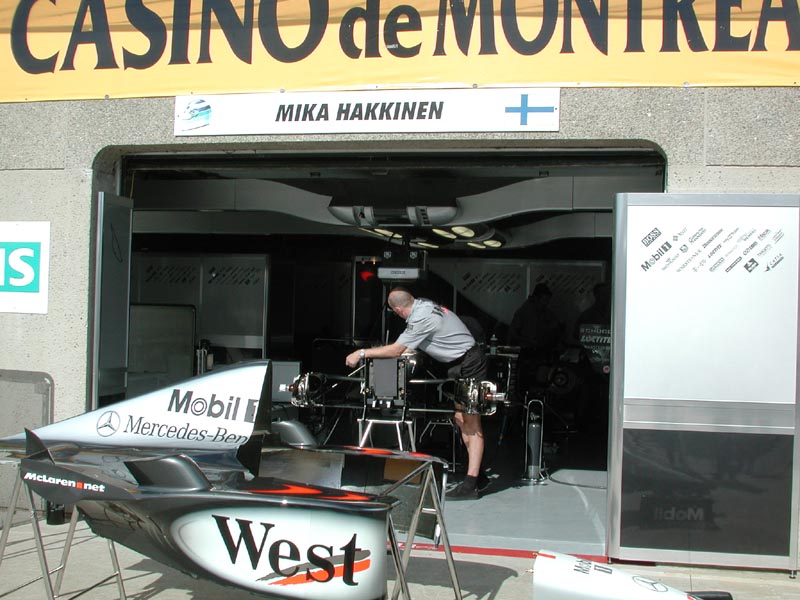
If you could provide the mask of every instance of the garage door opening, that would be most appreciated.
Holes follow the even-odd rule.
[[[650,147],[611,150],[577,149],[544,152],[364,153],[281,155],[252,153],[181,155],[130,154],[123,158],[121,195],[133,200],[127,390],[128,397],[229,362],[264,357],[276,361],[275,417],[300,419],[321,443],[353,444],[359,441],[356,411],[347,408],[359,395],[351,384],[337,386],[330,408],[292,406],[284,387],[299,373],[349,374],[343,357],[355,348],[392,342],[404,326],[385,306],[386,293],[397,284],[445,305],[469,320],[490,354],[490,376],[508,397],[484,422],[486,445],[483,466],[489,482],[480,499],[482,514],[496,514],[485,532],[475,531],[469,502],[448,504],[448,528],[453,544],[528,550],[541,548],[542,540],[561,539],[558,549],[588,555],[604,554],[605,491],[607,456],[610,321],[595,318],[592,327],[581,329],[582,316],[591,313],[596,293],[611,292],[613,205],[617,192],[664,192],[664,158]],[[414,416],[416,449],[444,457],[451,464],[450,482],[462,478],[467,456],[446,412],[453,407],[434,385],[426,385],[408,400],[425,408]],[[549,313],[557,339],[544,351],[531,352],[521,340],[513,317],[539,284],[551,289]],[[540,460],[546,486],[525,485],[531,462],[530,398],[542,398]],[[596,504],[569,515],[569,525],[545,517],[548,509],[562,514],[570,499],[580,496],[597,498]],[[398,442],[392,432],[375,432],[372,444],[390,447]],[[423,356],[419,360],[423,375],[437,376],[437,366]]]

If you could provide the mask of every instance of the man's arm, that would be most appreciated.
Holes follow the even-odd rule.
[[[401,356],[407,349],[405,345],[395,342],[395,343],[383,346],[368,348],[361,350],[357,350],[349,354],[346,358],[346,363],[348,367],[355,368],[359,363],[362,357],[360,352],[364,353],[363,358],[392,358]]]

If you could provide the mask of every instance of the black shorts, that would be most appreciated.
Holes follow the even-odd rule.
[[[487,366],[486,357],[483,350],[478,344],[471,348],[459,359],[447,364],[447,376],[452,379],[465,378],[485,379],[487,371]]]

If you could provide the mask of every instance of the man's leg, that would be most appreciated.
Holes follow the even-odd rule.
[[[484,450],[484,440],[481,419],[481,415],[477,415],[458,413],[462,415],[462,421],[459,425],[464,443],[466,447],[468,455],[468,462],[467,475],[476,478],[479,476]]]
[[[447,494],[447,498],[454,500],[467,499],[478,499],[478,493],[477,486],[484,449],[484,440],[480,415],[464,414],[462,407],[458,406],[454,416],[461,433],[468,455],[467,475],[461,484]]]

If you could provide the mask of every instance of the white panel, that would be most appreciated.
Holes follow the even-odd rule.
[[[333,133],[408,132],[558,131],[560,122],[560,90],[556,88],[469,88],[471,89],[387,90],[206,95],[202,97],[192,96],[177,96],[175,102],[174,131],[175,136]]]
[[[722,400],[788,404],[795,402],[798,292],[798,207],[709,206],[629,206],[628,211],[625,334],[624,398],[664,398],[678,400]]]

